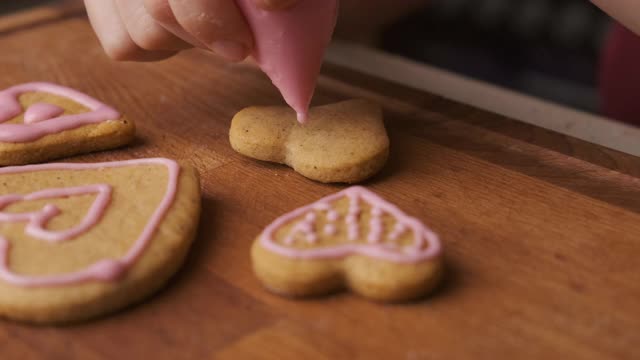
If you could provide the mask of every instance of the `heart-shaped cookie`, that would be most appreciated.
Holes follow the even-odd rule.
[[[198,176],[194,169],[167,159],[157,158],[93,164],[65,163],[0,168],[0,274],[0,315],[15,319],[43,323],[75,321],[101,315],[142,299],[163,285],[182,263],[195,233],[200,209]]]
[[[135,130],[133,122],[125,118],[115,109],[85,94],[69,88],[50,83],[34,82],[11,87],[0,92],[0,165],[15,165],[39,162],[89,152],[114,148],[128,143],[134,138]]]
[[[378,172],[385,165],[389,152],[389,141],[383,121],[382,111],[379,105],[365,100],[351,100],[317,107],[310,109],[309,120],[304,124],[298,124],[295,112],[286,107],[250,107],[239,112],[233,119],[230,131],[230,141],[234,150],[246,156],[261,160],[286,164],[305,177],[325,183],[355,183],[365,180]]]
[[[324,198],[315,203],[293,211],[275,220],[256,240],[252,248],[254,271],[267,288],[277,293],[294,296],[302,296],[322,294],[346,287],[368,298],[383,301],[400,301],[409,300],[423,295],[435,286],[441,272],[441,246],[438,237],[418,220],[408,216],[399,209],[363,187],[353,187]]]

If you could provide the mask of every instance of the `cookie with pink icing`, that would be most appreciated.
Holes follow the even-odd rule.
[[[194,236],[200,209],[198,176],[194,169],[171,160],[156,158],[92,164],[60,163],[0,168],[0,316],[43,324],[83,320],[113,311],[144,298],[162,286],[181,264]]]
[[[133,140],[135,133],[135,127],[132,121],[127,119],[114,108],[76,90],[51,83],[35,82],[13,86],[0,91],[0,165],[17,165],[40,162],[89,152],[109,149],[125,145]]]
[[[267,288],[276,293],[292,296],[307,296],[323,294],[344,288],[348,288],[365,297],[380,301],[406,301],[422,296],[436,286],[442,270],[441,256],[442,248],[438,236],[417,219],[407,215],[396,206],[363,187],[352,187],[293,211],[275,220],[256,239],[252,248],[252,258],[254,270],[257,276]]]

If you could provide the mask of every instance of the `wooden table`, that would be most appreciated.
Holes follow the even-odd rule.
[[[29,326],[0,321],[0,358],[5,359],[185,359],[336,359],[340,358],[385,359],[640,359],[640,159],[506,119],[480,110],[327,65],[315,99],[318,104],[354,97],[372,98],[384,106],[393,150],[386,170],[366,185],[432,226],[442,237],[446,251],[447,275],[441,287],[426,300],[404,305],[379,305],[346,293],[302,302],[281,298],[266,292],[255,279],[250,268],[249,247],[255,236],[277,216],[342,188],[310,182],[285,167],[255,162],[232,152],[226,136],[232,115],[244,106],[282,103],[277,93],[264,76],[249,65],[227,65],[202,52],[193,51],[159,64],[118,64],[105,59],[85,19],[77,15],[21,27],[0,34],[0,87],[36,80],[53,81],[80,89],[116,106],[139,124],[137,143],[125,149],[73,158],[87,162],[142,157],[163,156],[191,162],[201,171],[204,209],[199,234],[186,265],[166,289],[142,304],[103,319],[62,328]]]

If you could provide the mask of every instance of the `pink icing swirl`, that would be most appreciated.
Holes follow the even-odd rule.
[[[26,196],[16,195],[8,195],[0,196],[0,219],[0,223],[6,222],[10,223],[21,222],[27,222],[25,229],[25,233],[36,238],[53,243],[65,241],[73,238],[85,232],[96,224],[97,224],[103,213],[110,201],[112,190],[111,186],[104,184],[96,184],[87,186],[68,188],[49,189],[32,193]],[[60,210],[54,205],[49,204],[45,206],[39,211],[27,213],[7,213],[1,212],[1,210],[14,203],[25,201],[48,199],[64,198],[74,196],[94,194],[97,195],[96,199],[80,224],[66,231],[53,231],[45,229],[46,224],[53,218],[60,214]]]
[[[36,276],[16,274],[10,270],[8,262],[10,243],[6,237],[0,235],[0,279],[14,285],[24,287],[48,287],[82,283],[90,281],[114,281],[120,278],[135,264],[149,244],[158,227],[175,199],[180,169],[179,165],[172,160],[159,158],[133,160],[90,164],[64,163],[8,167],[0,169],[0,175],[42,171],[71,170],[76,171],[148,165],[161,165],[167,167],[168,179],[166,191],[159,205],[132,246],[123,257],[116,259],[103,259],[81,270],[63,274]],[[105,183],[85,186],[65,188],[47,189],[26,195],[4,195],[0,197],[0,211],[10,205],[21,201],[64,198],[68,197],[95,194],[97,195],[87,214],[78,226],[68,230],[56,232],[45,228],[48,221],[59,214],[60,210],[55,205],[47,204],[40,211],[25,213],[8,213],[0,212],[0,223],[26,222],[25,232],[34,238],[53,243],[68,241],[78,236],[85,234],[98,223],[109,205],[113,188]]]
[[[362,255],[398,263],[414,263],[429,260],[439,255],[441,251],[441,245],[438,236],[417,219],[408,216],[397,207],[384,200],[374,193],[362,187],[355,186],[324,198],[313,204],[295,210],[277,219],[265,229],[260,238],[260,244],[266,249],[280,255],[296,259],[324,259],[341,258],[356,254]],[[333,215],[332,203],[344,198],[348,199],[349,203],[348,213],[345,217],[345,225],[348,241],[334,246],[306,248],[295,248],[285,245],[293,245],[293,240],[280,245],[274,238],[275,233],[285,226],[296,220],[303,219],[293,227],[287,237],[293,237],[296,231],[301,231],[299,225],[310,220],[308,214],[326,210],[328,223],[333,229],[324,228],[325,235],[336,235],[335,223],[328,218],[338,220],[339,216]],[[360,200],[368,203],[371,207],[370,231],[365,242],[355,242],[351,237],[355,231],[359,238],[358,218],[361,213]],[[382,218],[385,213],[391,216],[397,221],[394,229],[384,239],[384,230]],[[396,242],[404,231],[411,231],[413,238],[411,244],[402,246]],[[317,230],[312,228],[311,232],[317,236]],[[309,236],[308,229],[304,229],[305,236]]]
[[[87,95],[72,89],[54,84],[42,82],[33,82],[19,85],[0,91],[0,142],[21,143],[37,140],[47,135],[77,128],[86,125],[119,119],[121,115],[117,110]],[[26,111],[24,124],[3,124],[22,113],[23,109],[18,99],[20,95],[29,92],[44,92],[68,98],[92,110],[85,113],[70,115],[62,115],[61,108],[51,104],[38,103],[33,105]]]

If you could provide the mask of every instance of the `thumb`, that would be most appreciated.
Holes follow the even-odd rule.
[[[257,5],[262,8],[268,10],[280,10],[288,8],[296,4],[302,0],[254,0]]]

